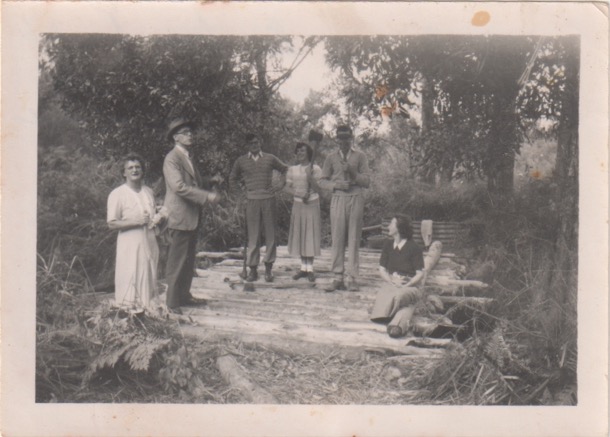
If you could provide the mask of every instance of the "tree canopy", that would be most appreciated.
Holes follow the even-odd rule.
[[[522,142],[525,123],[544,117],[557,117],[564,85],[562,80],[565,57],[560,42],[571,37],[555,38],[492,36],[432,36],[415,37],[393,36],[331,37],[327,42],[329,64],[342,72],[343,92],[353,109],[371,119],[378,119],[382,116],[397,118],[409,118],[415,113],[419,115],[418,132],[412,138],[409,146],[415,166],[422,175],[432,171],[451,176],[480,174],[486,178],[493,192],[512,191],[514,158]]]
[[[41,69],[52,85],[49,92],[53,92],[62,108],[82,126],[89,136],[87,147],[103,157],[116,156],[131,150],[141,153],[151,161],[153,171],[159,171],[163,157],[169,145],[165,136],[168,123],[174,117],[183,116],[195,121],[201,126],[199,141],[207,146],[198,159],[211,171],[228,171],[229,163],[241,150],[245,133],[256,132],[263,136],[276,154],[287,139],[286,131],[292,132],[292,109],[277,96],[277,88],[318,41],[314,38],[305,39],[292,65],[282,71],[276,59],[281,52],[292,44],[291,37],[183,36],[174,35],[145,37],[122,35],[80,35],[48,34],[42,40],[44,57]]]

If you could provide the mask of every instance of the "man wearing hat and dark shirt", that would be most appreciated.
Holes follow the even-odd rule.
[[[258,280],[257,268],[260,261],[260,249],[262,242],[261,234],[264,229],[266,252],[264,259],[265,269],[265,279],[268,283],[273,281],[272,268],[276,258],[276,246],[275,231],[276,225],[275,198],[276,192],[282,189],[283,185],[275,189],[272,185],[273,169],[281,173],[283,183],[288,166],[272,154],[262,152],[259,140],[254,134],[247,134],[245,140],[248,153],[238,158],[233,167],[229,179],[231,190],[236,193],[242,180],[246,190],[246,221],[248,238],[246,260],[246,265],[251,269],[245,280],[251,282]]]
[[[328,292],[347,289],[351,291],[358,291],[359,255],[359,248],[362,230],[364,206],[363,190],[369,187],[370,183],[368,160],[363,153],[353,148],[353,137],[351,128],[345,124],[337,127],[337,140],[339,144],[339,150],[328,155],[324,163],[319,184],[322,188],[332,192],[330,217],[331,221],[332,249],[331,253],[332,261],[332,271],[335,277],[331,284],[324,290]],[[348,248],[348,260],[347,271],[344,271],[345,251],[346,244]],[[344,273],[347,278],[344,282]]]
[[[181,314],[180,306],[197,304],[205,302],[196,299],[190,294],[195,258],[198,226],[200,221],[200,206],[209,202],[214,203],[220,201],[219,194],[203,189],[204,180],[194,164],[193,157],[193,123],[183,118],[177,118],[170,123],[167,138],[174,143],[174,147],[165,158],[163,168],[166,190],[164,205],[169,211],[168,223],[170,244],[166,266],[166,277],[168,286],[167,295],[167,305],[171,312]]]

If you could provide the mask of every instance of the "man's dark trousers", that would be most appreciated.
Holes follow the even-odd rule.
[[[170,244],[166,268],[166,277],[168,286],[167,295],[167,306],[170,308],[176,308],[187,302],[191,297],[190,289],[192,281],[195,262],[197,235],[197,229],[190,231],[173,229],[169,229]]]
[[[248,199],[246,206],[246,214],[248,238],[247,266],[256,268],[260,261],[260,249],[262,241],[261,233],[264,229],[266,251],[263,261],[267,264],[271,264],[275,262],[276,258],[276,242],[275,237],[276,219],[275,212],[276,204],[275,197],[264,199]]]

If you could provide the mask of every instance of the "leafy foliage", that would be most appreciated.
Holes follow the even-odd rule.
[[[112,268],[114,258],[115,234],[109,231],[105,221],[107,196],[113,188],[120,184],[120,170],[115,161],[99,162],[78,149],[74,150],[64,146],[60,146],[40,152],[38,186],[38,252],[46,258],[54,257],[59,260],[77,258],[93,280]]]
[[[252,131],[262,134],[272,153],[277,153],[282,131],[292,129],[284,123],[277,123],[287,111],[273,95],[277,87],[287,76],[271,79],[267,67],[268,58],[275,67],[274,57],[292,40],[284,37],[177,36],[173,35],[145,37],[122,35],[76,35],[48,34],[42,42],[48,59],[43,65],[65,110],[80,122],[89,134],[90,148],[102,157],[119,156],[129,150],[138,152],[151,160],[151,176],[159,175],[163,158],[170,145],[165,137],[167,124],[172,117],[184,116],[195,121],[203,128],[194,143],[206,145],[199,158],[205,171],[228,173],[231,163],[241,152],[240,147],[245,133]],[[306,40],[305,45],[315,45],[315,40]]]
[[[478,174],[486,176],[491,191],[498,193],[512,191],[514,157],[522,141],[522,123],[543,116],[556,118],[563,86],[563,65],[570,56],[562,48],[565,38],[543,39],[516,37],[459,37],[427,36],[413,37],[381,36],[356,38],[334,37],[327,39],[328,62],[343,73],[343,92],[352,108],[370,120],[392,117],[391,126],[400,122],[399,114],[411,118],[419,116],[420,131],[404,149],[411,149],[411,160],[420,175],[429,175],[431,171],[439,173],[449,180],[455,176],[469,178]]]

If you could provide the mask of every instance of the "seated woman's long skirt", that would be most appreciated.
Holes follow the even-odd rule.
[[[385,285],[379,290],[370,317],[371,321],[378,323],[400,326],[404,333],[406,332],[411,318],[413,316],[414,306],[422,297],[422,293],[417,287],[396,287],[389,284]]]

